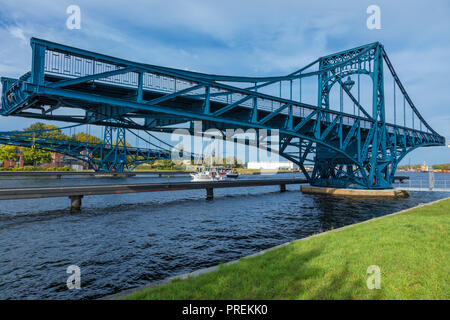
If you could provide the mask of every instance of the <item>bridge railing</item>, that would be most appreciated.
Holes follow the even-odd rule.
[[[441,179],[435,180],[431,185],[428,180],[420,179],[414,179],[412,180],[408,180],[407,182],[399,183],[395,183],[394,186],[400,188],[404,189],[408,189],[412,191],[437,191],[450,192],[450,180],[446,179]]]
[[[83,77],[100,73],[119,70],[124,67],[116,64],[99,61],[92,57],[81,57],[70,54],[47,49],[45,52],[45,63],[44,68],[46,75],[66,77],[72,78]],[[190,81],[179,77],[170,76],[154,72],[143,72],[143,88],[152,92],[165,93],[174,93],[178,91],[193,87],[199,83],[194,81]],[[95,80],[96,82],[138,89],[138,72],[128,72],[112,76]],[[225,104],[230,104],[248,97],[248,94],[238,93],[219,87],[212,85],[210,87],[211,101],[217,102]],[[258,110],[273,112],[286,103],[270,98],[263,98],[257,97],[256,102]],[[302,104],[297,106],[296,101],[292,101],[292,116],[303,118],[308,116],[316,110],[313,106],[309,106]],[[372,126],[372,121],[353,115],[344,115],[342,124],[352,126],[359,118],[361,128],[368,129]],[[198,97],[205,96],[204,89],[197,89],[183,95],[183,96]],[[253,108],[253,102],[250,98],[249,100],[239,103],[240,107]],[[322,112],[331,114],[331,122],[341,114],[336,111],[331,110]],[[290,111],[286,108],[278,113],[286,115]],[[394,127],[389,125],[388,129],[392,134],[394,131]],[[405,130],[400,128],[401,132]],[[315,115],[312,119],[316,119]]]

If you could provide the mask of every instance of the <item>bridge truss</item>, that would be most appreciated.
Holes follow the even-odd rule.
[[[64,154],[87,163],[96,171],[103,172],[120,172],[133,169],[141,164],[163,159],[171,159],[172,155],[176,150],[157,146],[145,139],[145,143],[154,147],[136,147],[128,145],[125,140],[125,133],[127,129],[107,126],[104,131],[104,139],[90,139],[87,136],[85,140],[75,139],[74,136],[63,134],[69,130],[80,126],[77,125],[64,128],[60,128],[47,130],[0,132],[0,144],[13,145],[22,147],[37,148],[53,152]]]
[[[424,120],[400,81],[382,45],[377,42],[319,58],[303,68],[285,76],[271,77],[242,77],[206,74],[134,62],[39,39],[31,38],[32,64],[31,71],[18,79],[2,78],[2,100],[0,115],[15,116],[102,126],[112,128],[172,132],[175,125],[202,121],[204,131],[214,127],[226,137],[228,129],[260,129],[279,132],[279,144],[270,150],[297,164],[312,185],[377,189],[391,187],[397,165],[407,153],[419,147],[445,145],[445,140]],[[404,106],[398,106],[395,98],[389,109],[395,115],[392,122],[387,121],[384,90],[385,66],[393,79],[394,96],[398,90]],[[316,78],[317,104],[302,102],[302,81]],[[363,107],[360,84],[362,76],[371,79],[370,102]],[[343,96],[352,102],[355,112],[344,112]],[[337,104],[331,102],[333,88],[339,88],[340,100]],[[299,88],[299,99],[293,97],[293,88]],[[406,122],[406,110],[410,110],[411,120]],[[306,170],[308,165],[314,166],[312,172]],[[258,137],[254,144],[261,146]],[[399,115],[403,107],[403,120]],[[188,131],[194,133],[192,124]]]

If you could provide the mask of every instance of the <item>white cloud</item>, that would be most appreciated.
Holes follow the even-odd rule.
[[[9,33],[14,37],[23,41],[25,41],[27,40],[22,29],[18,27],[12,26],[8,28]]]

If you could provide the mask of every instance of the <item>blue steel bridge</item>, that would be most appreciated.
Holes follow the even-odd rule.
[[[170,150],[148,143],[146,149],[129,146],[125,137],[132,134],[144,139],[138,132],[151,136],[151,132],[171,132],[183,124],[193,134],[195,121],[202,121],[203,131],[214,127],[228,139],[226,129],[261,129],[279,133],[279,144],[268,149],[298,165],[311,185],[354,188],[378,189],[391,187],[397,166],[406,154],[419,147],[444,146],[446,141],[422,117],[397,75],[382,44],[377,42],[318,58],[303,68],[285,76],[253,77],[214,75],[134,62],[39,39],[31,38],[32,60],[31,70],[18,79],[2,78],[1,115],[68,122],[72,124],[104,126],[104,138],[100,143],[92,144],[63,139],[58,140],[40,132],[0,132],[0,143],[40,148],[68,154],[88,162],[98,171],[128,170],[141,163],[170,157]],[[302,99],[302,85],[312,78],[317,93],[316,104],[305,103]],[[384,89],[386,74],[393,79],[394,102],[386,104]],[[371,80],[369,93],[362,90],[363,78]],[[353,112],[344,111],[344,96],[353,106]],[[332,88],[338,88],[338,103],[332,99]],[[253,142],[258,148],[264,145],[257,136]],[[312,173],[306,170],[306,166],[313,166]]]
[[[172,156],[173,149],[161,147],[152,142],[140,137],[147,145],[151,145],[154,148],[142,147],[138,147],[127,145],[124,130],[115,130],[111,127],[105,127],[105,139],[97,141],[90,141],[94,139],[77,140],[69,135],[65,135],[64,132],[71,132],[71,128],[79,127],[79,125],[62,128],[38,131],[10,132],[0,132],[0,143],[24,147],[37,148],[54,152],[63,153],[79,160],[87,162],[95,171],[106,172],[121,172],[126,169],[131,170],[143,163],[161,159],[170,159]],[[176,156],[183,157],[183,153]],[[135,134],[131,130],[131,134]]]

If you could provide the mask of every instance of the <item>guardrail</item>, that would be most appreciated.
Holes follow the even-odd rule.
[[[409,180],[405,183],[398,184],[399,187],[412,191],[442,191],[446,192],[446,191],[450,192],[450,180],[435,180],[430,183],[430,181],[428,180]]]

